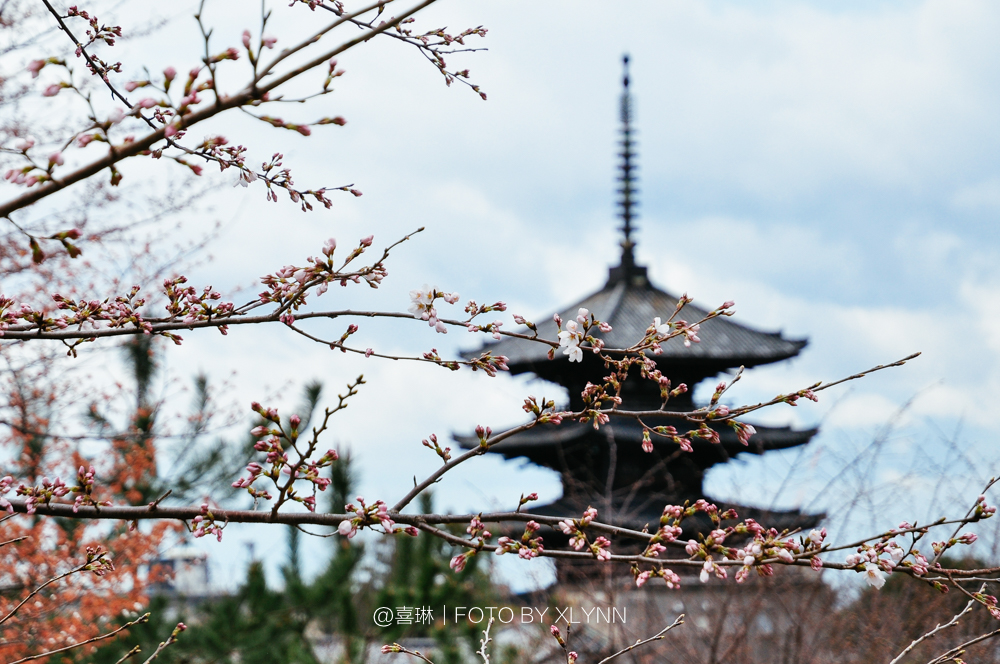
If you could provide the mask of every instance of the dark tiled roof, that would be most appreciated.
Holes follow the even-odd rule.
[[[757,433],[751,437],[747,446],[742,445],[731,428],[724,425],[713,425],[720,435],[720,443],[713,443],[703,440],[695,440],[692,444],[694,455],[699,457],[717,449],[725,459],[741,453],[760,455],[768,451],[794,448],[807,443],[817,433],[818,429],[801,430],[784,427],[755,426]],[[556,445],[568,445],[592,436],[601,444],[606,445],[604,432],[596,433],[591,423],[567,422],[557,426],[549,424],[536,427],[519,433],[496,445],[490,451],[511,459],[524,456],[529,458],[546,448]],[[612,417],[615,440],[620,444],[639,449],[643,441],[642,428],[637,421],[620,417]],[[466,450],[479,446],[479,439],[475,436],[454,435],[454,439]],[[675,420],[670,421],[648,418],[650,425],[673,424],[681,432],[698,427]],[[651,440],[655,447],[673,451],[677,449],[677,444],[658,436],[653,436]],[[719,455],[711,454],[713,458]]]
[[[761,332],[735,322],[731,317],[719,317],[703,324],[699,333],[701,341],[686,348],[679,337],[664,343],[662,355],[652,357],[659,362],[695,362],[730,367],[766,364],[796,356],[807,341],[785,339],[778,333]],[[640,340],[655,317],[666,320],[676,308],[678,298],[653,286],[643,277],[636,279],[616,278],[612,277],[605,288],[558,312],[564,321],[575,318],[580,308],[585,308],[613,327],[612,331],[601,336],[608,348],[624,348]],[[537,365],[547,361],[548,347],[542,344],[506,337],[500,341],[486,345],[483,349],[509,358],[508,364],[514,374],[537,369]],[[542,338],[556,339],[558,331],[550,315],[543,320],[534,321]],[[683,308],[678,317],[690,323],[701,319],[708,311],[692,303]],[[558,350],[555,362],[568,362],[567,358]],[[530,333],[525,328],[519,332]]]

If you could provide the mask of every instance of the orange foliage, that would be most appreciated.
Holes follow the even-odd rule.
[[[110,631],[122,616],[134,616],[147,601],[145,589],[150,580],[144,571],[152,561],[164,535],[173,525],[162,523],[140,530],[121,522],[81,522],[12,514],[0,523],[0,572],[0,661],[12,662],[25,656],[72,645]],[[50,433],[52,420],[58,420],[59,407],[65,409],[65,393],[60,394],[42,374],[54,364],[35,364],[36,371],[24,369],[7,382],[4,396],[9,406],[6,436],[0,442],[8,456],[4,470],[26,485],[37,485],[43,477],[62,477],[67,484],[74,485],[77,465],[96,466],[97,474],[94,496],[97,500],[138,503],[150,500],[147,494],[156,476],[155,440],[151,433],[151,414],[145,406],[137,409],[126,432],[110,436],[99,459],[85,459],[79,451],[79,441]],[[50,580],[63,575],[87,562],[88,547],[102,547],[114,569],[81,570],[49,584],[5,620],[24,598]],[[71,501],[70,495],[57,500]]]

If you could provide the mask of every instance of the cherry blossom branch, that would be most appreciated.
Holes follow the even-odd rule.
[[[1000,635],[1000,628],[991,632],[979,636],[963,643],[935,658],[927,662],[927,664],[943,664],[949,661],[956,661],[955,658],[963,654],[965,649],[970,646]]]
[[[111,567],[111,563],[106,557],[107,553],[88,546],[87,553],[87,561],[63,573],[48,579],[33,590],[7,614],[0,621],[0,625],[4,624],[14,616],[25,604],[48,586],[72,575],[84,571],[92,571],[100,576]]]
[[[939,623],[935,628],[927,632],[916,639],[893,659],[888,664],[899,664],[907,654],[924,641],[934,637],[939,633],[950,627],[957,625],[960,619],[969,612],[976,603],[975,599],[970,599],[963,609],[946,623],[942,624]]]
[[[225,111],[244,106],[267,102],[268,94],[281,85],[311,70],[326,64],[337,55],[395,27],[437,0],[426,0],[401,14],[332,49],[300,66],[270,80],[264,85],[256,78],[242,90],[230,96],[216,96],[215,103],[200,109],[178,114],[176,121],[167,123],[144,136],[118,146],[111,146],[107,155],[64,175],[57,177],[51,173],[41,182],[19,196],[0,205],[0,218],[9,218],[11,213],[29,206],[73,184],[87,179],[127,158],[149,153],[155,143],[166,139],[169,146],[178,148],[189,154],[228,165],[217,157],[204,151],[187,149],[177,144],[172,138],[180,132]],[[300,192],[289,189],[294,200],[301,199],[304,194],[318,195],[320,201],[324,190]],[[272,179],[268,182],[284,188],[290,188],[290,181]],[[298,45],[303,48],[314,44],[314,40],[307,40]],[[151,120],[143,116],[145,124],[155,127]],[[273,64],[260,74],[272,73]],[[232,59],[237,56],[227,56],[221,59]],[[337,187],[346,191],[350,186]],[[73,42],[80,46],[74,36]],[[88,63],[93,62],[88,54]],[[382,3],[370,7],[369,11]],[[116,96],[125,97],[119,92]]]
[[[25,657],[8,664],[17,664],[47,657],[72,650],[104,640],[112,637],[138,624],[142,624],[148,622],[151,613],[147,613],[134,620],[126,623],[114,630],[105,634],[101,635],[57,649]]]
[[[968,510],[965,516],[966,520],[978,510],[976,509],[981,509],[980,504],[983,500],[982,496],[993,486],[999,481],[998,478],[991,478],[981,492],[981,499],[976,501]],[[934,557],[931,561],[931,567],[936,564],[944,553],[946,549],[942,548]],[[959,523],[949,539],[954,540],[966,523]]]
[[[483,632],[483,638],[480,642],[480,649],[475,653],[481,656],[484,664],[490,664],[489,655],[487,649],[492,640],[489,635],[490,630],[494,622],[494,618],[491,616],[486,627]]]
[[[178,623],[168,638],[163,642],[159,643],[157,647],[151,655],[142,664],[150,664],[168,647],[176,642],[178,637],[181,632],[185,631],[187,627],[184,623]]]
[[[390,513],[397,514],[425,490],[434,484],[447,472],[470,459],[485,454],[491,447],[516,434],[527,430],[533,427],[538,423],[538,419],[531,422],[515,427],[495,436],[490,437],[486,429],[480,428],[485,434],[480,437],[481,441],[478,447],[445,463],[431,474],[423,481],[415,486],[390,509]]]
[[[135,521],[152,519],[191,521],[204,514],[201,507],[80,506],[75,509],[72,504],[59,503],[35,504],[31,511],[24,501],[12,500],[9,507],[15,512],[85,520],[112,520]],[[353,514],[328,514],[305,512],[273,514],[269,511],[229,510],[216,509],[212,511],[214,520],[232,523],[262,523],[296,525],[305,524],[335,527],[357,517]],[[469,515],[407,514],[393,514],[392,519],[399,523],[408,524],[452,544],[494,552],[500,547],[488,544],[479,546],[472,542],[430,525],[469,522]],[[610,555],[607,560],[615,562],[665,564],[676,566],[703,567],[703,561],[696,559],[667,559],[642,555]],[[554,525],[566,520],[556,517],[508,512],[481,515],[481,519],[487,522],[518,521],[523,522],[539,521]],[[653,538],[651,534],[641,533],[594,521],[587,526],[599,531],[642,539]],[[593,554],[586,552],[544,549],[538,553],[543,557],[578,559],[594,559]],[[811,566],[811,561],[799,558],[768,557],[761,559],[759,565],[774,564],[796,566]],[[998,572],[1000,568],[972,570],[947,570],[957,578]],[[822,561],[824,568],[843,570],[856,570],[857,565]],[[714,565],[721,567],[741,566],[745,563],[740,560],[715,560]],[[894,571],[913,575],[911,568],[897,567]]]
[[[433,661],[418,651],[410,650],[403,646],[397,643],[394,643],[390,645],[383,645],[381,649],[382,654],[400,653],[412,656],[422,660],[428,664],[435,664]]]
[[[649,643],[665,638],[666,633],[684,623],[685,614],[680,614],[671,625],[667,626],[655,635],[646,639],[637,641],[636,643],[621,650],[601,660],[598,664],[605,664],[620,656]]]
[[[60,30],[64,32],[74,44],[79,53],[84,57],[92,72],[100,77],[108,87],[113,96],[117,98],[121,101],[131,110],[132,105],[122,93],[118,91],[110,81],[104,68],[98,65],[87,51],[86,48],[75,36],[64,21],[62,16],[54,9],[48,0],[41,0],[46,8],[56,21]]]
[[[711,417],[711,413],[703,409],[691,411],[680,411],[674,412],[662,410],[649,410],[637,411],[621,410],[616,407],[598,410],[598,412],[634,418],[657,416],[664,417],[679,417],[694,422],[725,422],[754,411],[801,398],[802,393],[809,391],[813,393],[823,391],[847,382],[865,377],[873,373],[887,369],[901,366],[918,357],[923,353],[917,352],[891,363],[883,365],[877,365],[864,371],[827,383],[821,382],[815,383],[809,387],[780,395],[768,401],[750,405],[731,408],[727,408],[728,414],[720,417]]]

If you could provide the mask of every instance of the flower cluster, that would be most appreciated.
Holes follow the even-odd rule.
[[[203,502],[200,508],[201,513],[193,518],[190,531],[195,538],[198,538],[215,534],[217,541],[221,542],[225,525],[217,523],[216,518],[212,511],[210,510],[208,502]]]
[[[71,494],[77,494],[73,504],[73,511],[77,512],[81,506],[92,506],[111,505],[111,501],[98,501],[93,495],[96,471],[92,465],[88,468],[81,466],[78,470],[77,485],[69,486],[59,477],[52,479],[43,476],[38,486],[28,486],[20,482],[14,491],[16,495],[25,497],[25,505],[27,514],[35,514],[38,505],[48,505],[55,499],[61,498]],[[15,481],[13,477],[9,475],[0,479],[0,507],[10,514],[14,513],[13,506],[5,496],[11,489]]]
[[[26,497],[25,502],[28,514],[34,514],[36,509],[36,505],[41,504],[48,505],[53,498],[60,498],[70,493],[70,488],[65,484],[61,478],[57,477],[53,480],[48,477],[42,477],[39,485],[31,487],[23,484],[18,487],[16,491],[17,495]]]
[[[358,246],[349,254],[340,267],[335,267],[333,258],[337,245],[336,240],[332,238],[325,243],[322,251],[323,257],[307,257],[308,265],[303,267],[288,265],[273,273],[260,278],[267,289],[259,294],[259,302],[264,303],[275,303],[281,305],[283,313],[282,321],[289,325],[295,321],[292,313],[306,303],[310,289],[314,289],[317,296],[326,292],[330,284],[339,282],[341,286],[346,286],[348,282],[359,283],[364,282],[375,289],[387,275],[387,271],[380,259],[373,264],[350,272],[345,268],[356,258],[364,253],[373,243],[373,235],[360,239]]]
[[[97,501],[93,495],[96,473],[95,467],[91,465],[87,468],[83,466],[79,467],[77,473],[77,485],[70,490],[77,494],[74,501],[73,511],[77,513],[81,506],[89,506],[110,505],[111,501]]]
[[[588,540],[583,530],[587,526],[597,517],[598,513],[594,507],[589,507],[578,521],[569,519],[558,522],[557,526],[563,533],[570,536],[569,544],[578,551],[588,545]]]
[[[505,536],[498,539],[497,544],[496,555],[502,555],[508,553],[516,553],[520,558],[529,560],[538,556],[544,549],[542,543],[543,537],[533,537],[534,533],[540,529],[540,524],[532,520],[527,522],[524,533],[519,541]]]
[[[567,320],[564,327],[562,319],[558,314],[554,315],[553,319],[559,329],[558,337],[560,346],[571,362],[582,362],[583,354],[580,344],[587,342],[591,344],[591,348],[594,353],[600,353],[604,346],[603,340],[591,336],[587,333],[594,327],[605,333],[609,332],[613,329],[609,324],[599,321],[585,308],[580,308],[575,319]]]
[[[470,536],[470,538],[473,543],[470,549],[453,557],[449,566],[456,572],[463,572],[469,559],[478,553],[492,536],[491,532],[487,530],[479,515],[472,518],[466,531]]]
[[[805,389],[783,396],[782,401],[792,406],[798,406],[797,402],[800,398],[804,398],[818,403],[818,396],[814,393],[812,389]],[[819,384],[812,386],[817,388]]]
[[[352,538],[357,534],[358,530],[375,525],[380,525],[386,535],[404,533],[414,537],[420,532],[414,526],[396,527],[395,522],[389,514],[388,506],[383,500],[377,500],[373,505],[367,505],[363,497],[359,496],[355,498],[360,505],[348,504],[344,507],[348,514],[354,512],[355,516],[341,521],[338,527],[339,534],[348,538]]]
[[[866,582],[871,586],[880,589],[886,582],[886,573],[891,573],[895,567],[899,564],[907,553],[895,540],[890,539],[886,541],[881,541],[874,545],[862,544],[855,553],[848,555],[845,561],[846,566],[856,569],[863,574]],[[915,561],[914,572],[926,570],[927,561],[919,554],[915,552],[914,556],[921,556]]]
[[[271,500],[272,496],[268,491],[252,486],[262,477],[270,479],[279,495],[279,502],[275,508],[287,500],[301,503],[310,511],[316,511],[316,491],[324,491],[330,485],[331,479],[321,476],[321,471],[339,459],[338,453],[332,449],[317,458],[312,458],[318,444],[318,432],[316,431],[303,452],[297,444],[300,434],[301,418],[295,413],[287,419],[287,430],[275,408],[265,408],[254,401],[250,406],[266,423],[252,429],[250,434],[259,439],[253,446],[256,451],[265,454],[264,463],[253,461],[246,466],[248,477],[242,477],[232,484],[233,488],[244,489],[255,499]],[[306,482],[311,489],[310,495],[303,495],[296,489],[295,482]],[[288,450],[294,450],[299,458],[295,461],[290,461]]]
[[[538,494],[533,492],[527,495],[522,495],[519,500],[519,504],[517,509],[518,513],[522,507],[529,502],[537,501],[539,499]]]
[[[442,459],[446,464],[451,458],[451,453],[450,455],[451,447],[446,447],[442,448],[439,444],[436,434],[430,434],[429,440],[425,439],[421,441],[424,446],[435,451]]]
[[[119,328],[132,325],[148,334],[151,329],[150,324],[144,320],[138,310],[145,305],[145,300],[136,297],[140,288],[134,285],[128,295],[102,301],[94,300],[72,300],[57,293],[52,295],[58,309],[70,312],[61,316],[50,316],[43,310],[35,309],[26,304],[17,305],[12,299],[0,295],[0,336],[13,326],[20,324],[25,329],[43,331],[67,329],[72,326],[83,327],[87,325],[96,328],[98,322],[107,323],[108,327]]]
[[[106,551],[101,546],[88,546],[86,549],[86,562],[83,568],[84,570],[92,572],[97,576],[101,577],[115,570],[114,565]]]
[[[774,528],[766,529],[754,520],[748,518],[734,526],[722,527],[722,521],[738,519],[738,515],[732,510],[719,514],[715,505],[698,501],[694,507],[709,514],[715,528],[706,536],[698,536],[701,541],[689,540],[684,550],[691,556],[705,560],[700,576],[703,583],[713,575],[721,579],[728,578],[725,567],[717,563],[712,554],[721,554],[721,559],[741,563],[742,567],[736,573],[735,578],[738,583],[745,581],[753,569],[760,576],[771,576],[773,572],[772,562],[792,563],[797,559],[809,557],[813,569],[822,569],[822,561],[814,555],[821,550],[826,533],[825,529],[812,531],[804,538],[786,538]],[[725,546],[724,541],[733,535],[744,536],[750,535],[752,539],[738,548]]]
[[[651,577],[656,577],[663,578],[668,589],[676,589],[680,587],[680,576],[670,570],[660,567],[647,570],[640,572],[638,566],[633,565],[632,570],[633,575],[637,587],[641,588]]]
[[[535,416],[537,423],[551,423],[556,425],[561,424],[563,418],[570,413],[555,410],[555,404],[554,400],[543,400],[540,402],[535,396],[528,396],[524,401],[522,408],[525,412]]]
[[[166,308],[171,318],[181,318],[184,323],[193,323],[197,321],[208,320],[232,315],[234,308],[233,303],[229,302],[213,303],[221,300],[221,294],[213,290],[211,286],[207,286],[199,293],[194,287],[182,285],[188,281],[183,275],[172,279],[164,279],[163,288],[168,300]],[[227,334],[227,326],[221,326],[219,329],[222,334]]]
[[[721,525],[721,518],[730,516],[729,512],[719,516],[718,507],[703,500],[699,500],[692,506],[666,505],[661,515],[659,527],[649,540],[642,554],[646,558],[657,558],[666,551],[666,545],[673,543],[681,536],[683,530],[681,524],[684,519],[692,516],[699,512],[703,512],[710,516],[716,526]],[[642,587],[651,576],[663,578],[669,589],[680,588],[680,578],[673,572],[660,566],[642,572],[637,565],[633,565],[632,571],[637,587]],[[689,556],[698,554],[689,541],[688,548]],[[735,519],[735,512],[730,515]]]
[[[491,377],[495,377],[498,371],[509,371],[507,363],[509,360],[508,356],[500,355],[495,356],[489,351],[485,351],[479,357],[468,360],[468,364],[473,371],[482,370]],[[458,368],[457,363],[454,368]],[[447,366],[449,363],[443,363]]]
[[[985,496],[981,495],[977,497],[976,504],[974,508],[972,516],[977,520],[988,518],[992,517],[997,511],[997,507],[987,505]]]
[[[439,320],[435,304],[436,300],[440,298],[449,304],[455,304],[459,298],[459,293],[446,293],[430,287],[425,284],[422,288],[411,290],[409,294],[411,301],[408,311],[417,318],[427,321],[429,326],[434,328],[439,333],[447,333],[447,329],[444,323]]]
[[[1000,620],[1000,607],[998,607],[998,602],[997,597],[979,592],[971,594],[973,598],[987,609],[993,618]]]

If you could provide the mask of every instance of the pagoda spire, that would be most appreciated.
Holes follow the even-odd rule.
[[[634,263],[632,234],[633,230],[632,221],[637,216],[635,212],[637,190],[635,186],[635,156],[633,152],[634,143],[632,133],[632,100],[629,88],[629,57],[626,53],[623,57],[623,89],[620,99],[621,143],[621,159],[619,181],[622,187],[618,190],[620,210],[619,214],[624,224],[619,228],[623,232],[622,251],[622,266],[631,267]]]
[[[646,279],[646,270],[635,263],[633,234],[635,227],[633,223],[637,216],[637,199],[636,174],[637,168],[632,123],[633,117],[632,98],[630,92],[629,57],[626,53],[623,57],[623,89],[620,99],[620,117],[621,127],[619,175],[617,179],[621,187],[617,189],[619,209],[618,213],[623,225],[618,228],[624,234],[620,244],[622,251],[620,265],[610,270],[609,282],[637,277],[644,283]]]

